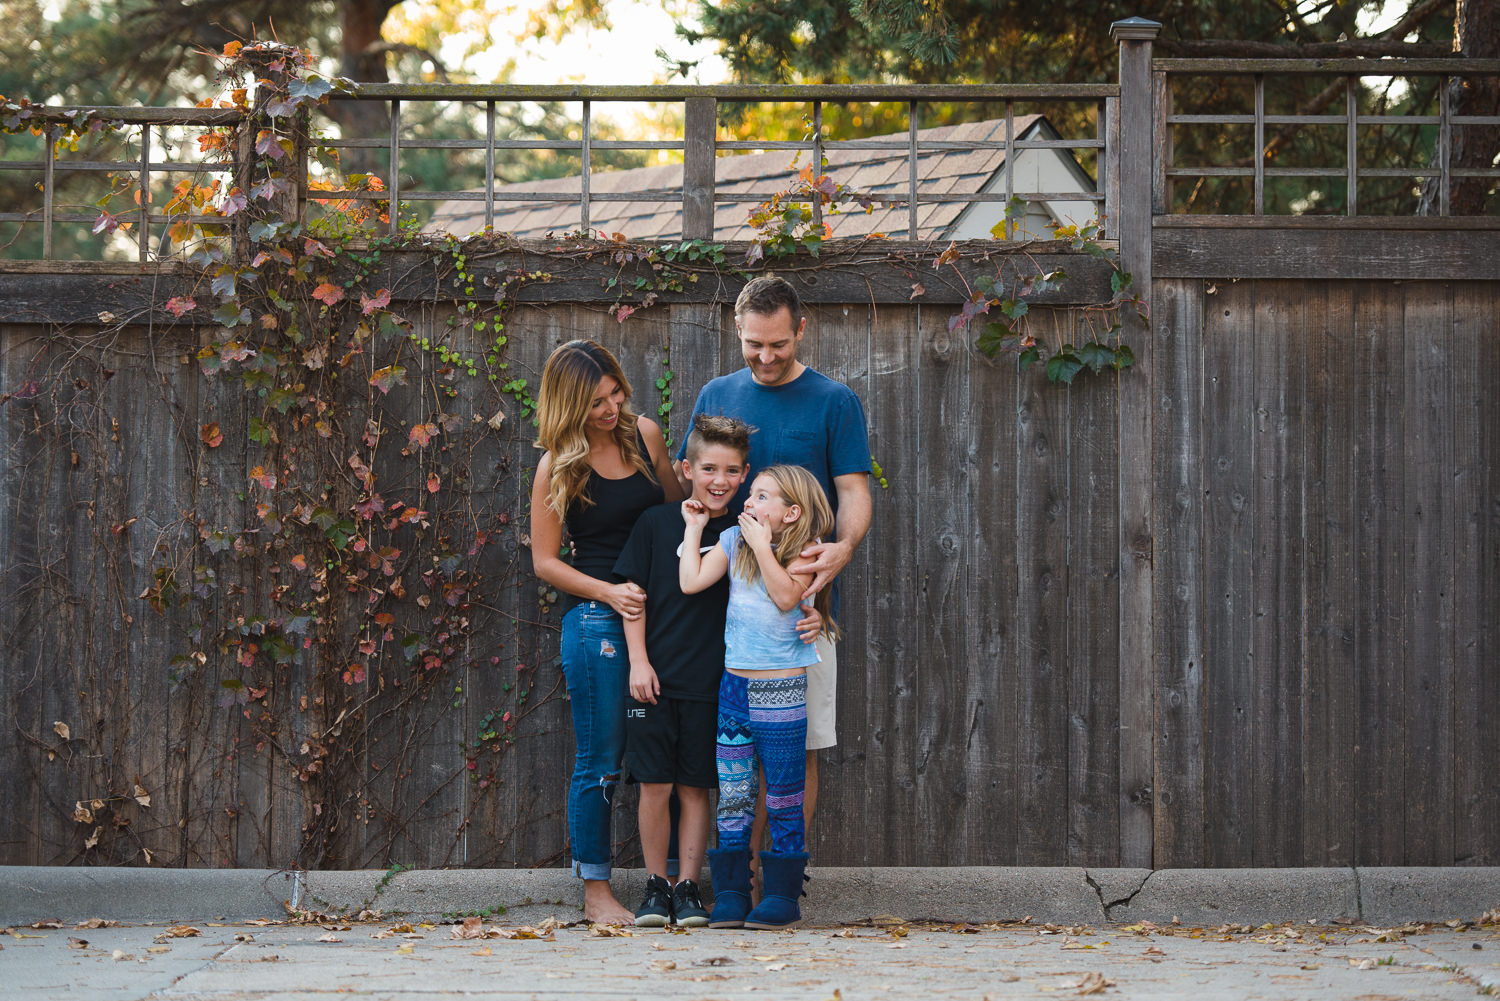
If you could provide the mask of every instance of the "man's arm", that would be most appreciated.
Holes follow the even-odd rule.
[[[872,516],[872,503],[868,473],[860,472],[835,476],[834,484],[838,499],[838,509],[836,517],[836,540],[811,544],[801,551],[802,560],[793,563],[788,569],[799,574],[809,573],[814,574],[812,584],[803,595],[806,600],[833,580],[850,561],[869,529]]]

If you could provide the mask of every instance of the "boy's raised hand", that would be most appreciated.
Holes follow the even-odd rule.
[[[701,530],[706,526],[709,520],[709,513],[707,508],[700,502],[692,498],[682,501],[681,510],[685,524],[689,527],[695,527]]]

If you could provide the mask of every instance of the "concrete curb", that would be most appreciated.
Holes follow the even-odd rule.
[[[1387,926],[1416,921],[1472,920],[1500,905],[1500,868],[1373,868],[1193,870],[972,867],[934,868],[850,868],[812,868],[803,914],[814,924],[853,923],[888,914],[902,919],[976,923],[1024,919],[1061,924],[1168,923],[1176,919],[1189,926],[1345,919]],[[132,922],[220,919],[236,921],[285,918],[285,903],[330,914],[352,916],[365,907],[427,920],[476,912],[504,924],[531,924],[550,916],[568,922],[580,918],[580,884],[565,870],[284,871],[112,868],[0,867],[0,925],[28,924],[53,917],[72,922],[97,917]],[[638,870],[616,871],[616,895],[629,905],[641,892],[645,875]]]

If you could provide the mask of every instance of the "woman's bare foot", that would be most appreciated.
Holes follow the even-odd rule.
[[[593,923],[612,925],[629,925],[634,923],[634,913],[628,910],[617,901],[608,880],[585,880],[584,920]]]

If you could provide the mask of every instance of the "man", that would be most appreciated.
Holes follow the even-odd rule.
[[[807,324],[800,298],[788,281],[768,274],[749,281],[735,303],[736,325],[746,368],[712,380],[700,391],[693,412],[732,416],[752,426],[748,475],[730,508],[738,512],[756,472],[783,462],[806,467],[820,481],[835,511],[836,537],[806,547],[796,571],[815,575],[807,596],[832,583],[851,559],[871,524],[870,451],[863,407],[852,390],[801,363],[796,356]],[[817,646],[823,662],[808,670],[808,721],[805,817],[811,821],[818,794],[816,750],[835,745],[836,658],[834,644],[821,637]],[[833,610],[837,619],[837,590]]]

